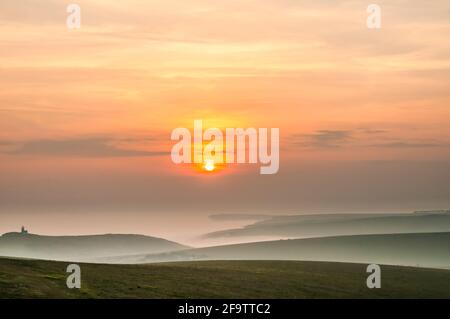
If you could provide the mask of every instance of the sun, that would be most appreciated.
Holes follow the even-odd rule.
[[[192,163],[193,166],[198,173],[209,175],[214,175],[217,173],[221,172],[225,167],[225,163],[224,163],[219,160],[212,158],[203,158],[202,162],[198,163]]]
[[[215,170],[215,165],[213,160],[205,160],[205,162],[203,166],[206,171],[211,172]]]

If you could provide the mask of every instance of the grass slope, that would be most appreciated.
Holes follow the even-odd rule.
[[[366,265],[337,263],[282,261],[219,261],[187,262],[145,265],[125,265],[81,264],[82,278],[82,289],[68,289],[65,284],[67,263],[59,262],[32,260],[0,259],[0,298],[450,298],[450,270],[425,269],[390,266],[382,266],[382,289],[367,289],[366,284]]]

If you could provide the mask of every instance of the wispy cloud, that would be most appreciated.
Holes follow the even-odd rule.
[[[394,133],[384,129],[364,128],[360,128],[352,130],[318,130],[313,133],[307,134],[294,134],[289,139],[291,144],[307,148],[338,148],[342,147],[377,148],[403,149],[410,148],[434,148],[449,147],[450,144],[445,142],[434,139],[422,139],[406,138],[398,136]]]
[[[295,144],[306,147],[323,148],[338,147],[342,146],[348,142],[351,138],[351,131],[341,130],[320,130],[316,132],[311,134],[298,134],[293,136],[294,142]]]
[[[91,137],[87,138],[60,139],[56,140],[48,139],[32,140],[24,142],[16,149],[8,152],[9,154],[22,155],[35,155],[58,156],[89,157],[126,157],[149,156],[159,156],[168,155],[170,152],[157,151],[137,150],[120,148],[114,144],[118,142],[129,141],[131,139],[119,140],[114,140],[110,138],[100,137]]]
[[[421,143],[413,142],[399,141],[397,142],[382,143],[367,145],[370,147],[391,148],[426,148],[443,147],[450,146],[440,143]]]

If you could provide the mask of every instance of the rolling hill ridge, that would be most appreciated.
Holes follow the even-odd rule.
[[[443,233],[421,233],[341,236],[303,239],[281,240],[218,246],[184,250],[158,254],[127,256],[101,259],[103,262],[114,263],[143,263],[173,261],[208,260],[299,260],[341,262],[370,263],[441,268],[450,268],[450,232]]]
[[[351,235],[376,234],[411,233],[446,232],[450,232],[450,213],[445,212],[441,213],[424,213],[402,214],[340,214],[306,215],[274,216],[251,224],[240,228],[224,230],[205,234],[203,238],[223,238],[238,237],[267,236],[283,238],[300,238]]]
[[[0,238],[0,256],[31,258],[55,260],[67,260],[78,261],[89,260],[93,261],[99,258],[109,256],[133,254],[148,254],[165,252],[189,248],[189,247],[174,242],[159,238],[141,235],[123,234],[111,234],[79,236],[45,236],[25,233],[17,233],[16,232],[3,234]]]

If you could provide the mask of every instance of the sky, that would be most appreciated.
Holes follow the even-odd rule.
[[[24,223],[32,232],[50,234],[77,234],[115,232],[140,233],[177,239],[222,227],[207,219],[210,213],[250,213],[295,214],[329,212],[379,212],[450,208],[450,3],[446,0],[376,1],[381,9],[382,29],[368,29],[366,25],[368,2],[359,0],[182,0],[113,2],[104,0],[77,1],[81,9],[81,29],[67,29],[67,3],[57,0],[1,0],[0,5],[0,233],[17,229]],[[226,165],[220,170],[206,174],[189,165],[175,165],[170,158],[172,129],[179,127],[191,128],[195,119],[202,119],[205,127],[280,128],[280,171],[273,175],[259,175],[259,164]]]

